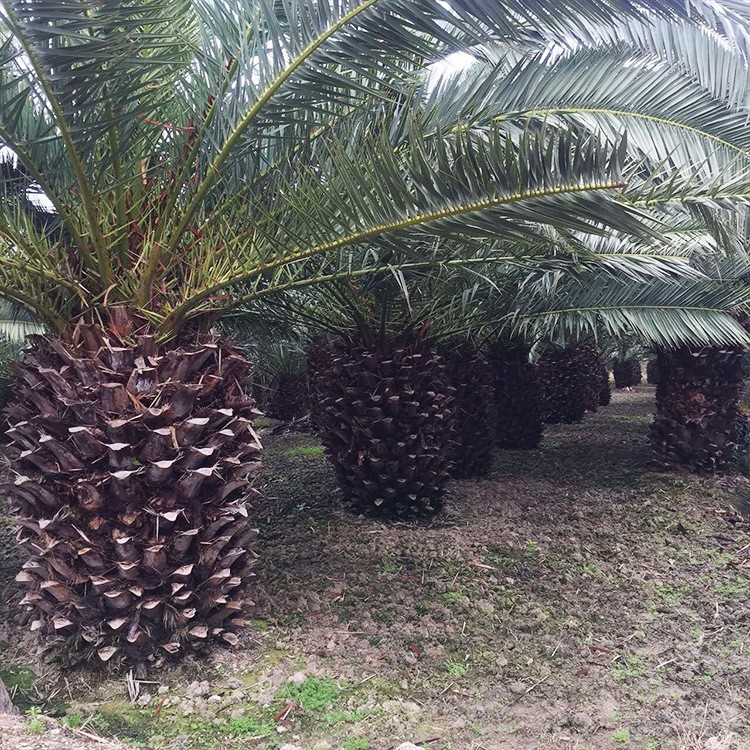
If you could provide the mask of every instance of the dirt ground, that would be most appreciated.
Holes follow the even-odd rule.
[[[616,393],[612,404],[580,424],[549,428],[540,451],[497,452],[486,479],[452,483],[445,514],[431,527],[380,524],[342,511],[334,480],[314,436],[268,437],[264,469],[267,482],[261,525],[261,561],[254,585],[254,626],[237,650],[214,652],[209,659],[161,671],[128,688],[124,676],[107,678],[87,673],[61,673],[36,661],[33,644],[12,622],[12,605],[0,637],[0,677],[17,676],[17,698],[88,732],[152,748],[277,748],[285,745],[336,750],[389,750],[408,740],[431,750],[748,750],[750,738],[750,526],[735,509],[749,508],[750,486],[743,476],[706,478],[650,472],[647,436],[654,391],[645,385],[628,394]],[[0,560],[4,580],[16,562],[10,550]]]

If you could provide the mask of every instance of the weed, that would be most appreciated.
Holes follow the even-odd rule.
[[[247,716],[243,716],[229,720],[225,728],[226,733],[234,737],[249,736],[258,736],[272,733],[274,729],[273,724],[268,721],[260,721],[252,717]]]
[[[305,712],[310,713],[322,712],[333,704],[340,695],[341,691],[334,680],[329,678],[323,678],[307,677],[303,683],[289,683],[276,694],[278,698],[297,701]]]
[[[445,665],[446,670],[451,676],[458,677],[462,677],[466,675],[468,671],[468,666],[464,663],[460,662],[448,661]]]
[[[621,659],[613,663],[612,668],[613,677],[617,682],[644,676],[647,670],[638,656],[634,655],[623,655]]]
[[[369,740],[362,738],[347,738],[342,745],[342,750],[369,750]]]
[[[630,742],[629,730],[625,729],[617,729],[613,734],[613,738],[614,742],[622,744],[626,744]]]
[[[401,570],[401,566],[395,562],[386,560],[381,564],[381,572],[385,574],[398,574]]]
[[[46,730],[45,725],[41,717],[42,716],[42,712],[40,708],[35,706],[30,708],[28,712],[29,719],[28,726],[28,731],[32,734],[43,734]]]
[[[443,601],[447,604],[452,604],[458,601],[458,595],[454,592],[443,592],[442,597]]]
[[[61,719],[61,723],[68,727],[72,729],[77,729],[83,726],[85,722],[83,714],[79,711],[73,711]]]
[[[657,584],[655,588],[656,594],[660,598],[666,603],[673,604],[679,602],[685,595],[689,591],[684,587],[677,587],[666,584]]]
[[[645,750],[658,750],[659,746],[657,742],[655,741],[649,741],[646,745],[646,746]]]
[[[739,580],[727,582],[719,585],[714,588],[714,593],[718,596],[730,598],[737,596],[742,596],[750,594],[750,579],[739,579]]]

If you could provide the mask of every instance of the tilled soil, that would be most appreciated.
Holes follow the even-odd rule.
[[[541,450],[497,453],[485,479],[453,483],[444,515],[432,526],[385,525],[344,512],[331,473],[312,436],[269,437],[264,471],[267,481],[256,591],[256,627],[234,652],[216,651],[208,667],[192,664],[154,676],[179,696],[200,671],[219,695],[229,679],[276,729],[251,742],[231,740],[217,731],[215,744],[158,726],[153,747],[278,747],[284,740],[308,748],[388,750],[407,740],[438,750],[530,750],[639,748],[645,750],[737,750],[750,748],[750,528],[736,511],[750,496],[748,481],[740,476],[708,478],[650,472],[647,435],[654,389],[644,387],[614,396],[613,403],[579,425],[549,427]],[[332,679],[341,691],[335,711],[304,711],[296,701],[279,700],[279,692],[291,677]],[[123,693],[123,681],[73,690],[74,699],[92,709]],[[150,717],[181,717],[178,700],[172,708],[144,707]]]

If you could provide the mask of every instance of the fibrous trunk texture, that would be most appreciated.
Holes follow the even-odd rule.
[[[306,375],[281,375],[270,384],[266,415],[270,417],[285,422],[297,419],[307,414],[309,400]]]
[[[328,365],[332,356],[331,343],[327,338],[320,336],[312,339],[308,342],[305,351],[307,385],[309,402],[310,420],[313,429],[318,430],[320,423],[320,403],[322,396],[318,383],[318,376]]]
[[[586,404],[586,411],[597,412],[605,385],[602,381],[602,375],[603,361],[594,341],[585,341],[571,347],[571,357],[576,358],[582,379],[585,381],[584,385]],[[608,375],[606,385],[608,391]]]
[[[522,344],[498,344],[491,349],[489,356],[494,372],[494,390],[496,410],[496,445],[502,449],[533,449],[539,446],[543,433],[542,404],[542,395],[537,376],[536,366],[529,361],[529,348]]]
[[[655,358],[648,361],[646,369],[647,381],[648,384],[657,385],[659,381],[659,367],[658,358]]]
[[[455,389],[457,426],[457,447],[453,472],[454,476],[465,477],[480,476],[488,471],[494,440],[495,412],[494,407],[493,370],[486,358],[467,342],[445,348],[443,354],[451,382]]]
[[[366,512],[386,517],[429,515],[439,512],[455,449],[455,395],[443,359],[420,338],[412,335],[400,335],[375,344],[341,338],[327,346],[328,358],[315,375],[315,390],[319,399],[319,432],[347,500]]]
[[[603,360],[601,358],[599,369],[599,392],[598,397],[600,406],[606,406],[610,404],[612,396],[610,383],[609,372]]]
[[[7,407],[14,477],[9,493],[18,513],[18,541],[29,557],[17,579],[27,588],[23,603],[29,611],[32,629],[40,632],[72,660],[94,656],[105,662],[140,663],[203,648],[213,640],[235,644],[247,608],[243,591],[256,556],[250,546],[256,533],[250,524],[253,479],[261,446],[252,426],[253,404],[242,391],[249,382],[250,365],[239,350],[214,337],[194,338],[192,342],[159,351],[152,336],[117,337],[99,327],[79,325],[67,341],[36,338],[16,369],[19,381],[14,402]]]
[[[624,388],[636,386],[641,383],[642,375],[640,361],[634,358],[615,360],[613,364],[613,373],[616,388]]]
[[[542,388],[544,403],[544,421],[549,424],[564,423],[576,423],[582,421],[591,402],[591,379],[587,370],[582,366],[580,353],[576,346],[547,351],[537,362],[538,377]]]
[[[696,351],[680,350],[660,353],[658,357],[658,384],[656,390],[657,411],[651,427],[651,442],[660,464],[667,467],[682,466],[698,472],[720,471],[730,468],[739,439],[738,428],[742,427],[738,406],[744,383],[745,369],[743,352],[730,349],[704,349]]]

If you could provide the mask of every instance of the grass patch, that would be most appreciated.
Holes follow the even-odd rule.
[[[332,706],[341,694],[341,690],[332,678],[323,678],[307,677],[303,683],[289,683],[277,693],[277,698],[297,701],[304,712],[309,713],[319,713]]]
[[[289,457],[318,456],[322,456],[325,450],[323,445],[298,445],[287,449],[284,453],[284,456]]]

